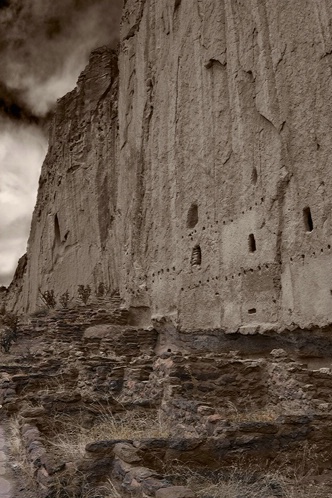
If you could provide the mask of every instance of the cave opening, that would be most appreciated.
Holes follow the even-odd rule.
[[[249,251],[252,253],[256,251],[256,243],[255,239],[254,234],[250,234],[249,237],[248,241],[249,245]]]
[[[303,209],[303,217],[306,231],[308,232],[312,232],[314,228],[313,221],[311,213],[310,207],[307,207]]]
[[[193,228],[197,225],[198,221],[198,205],[195,203],[193,203],[190,207],[188,211],[187,218],[187,228]]]
[[[61,242],[61,236],[59,222],[57,214],[56,214],[54,218],[54,237],[55,245],[56,247],[60,246]]]

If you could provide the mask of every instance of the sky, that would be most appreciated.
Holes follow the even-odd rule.
[[[56,100],[74,88],[79,74],[87,63],[89,55],[92,49],[105,44],[116,46],[118,38],[122,0],[0,0],[0,59],[1,63],[0,80],[0,286],[9,284],[15,271],[18,259],[25,253],[33,208],[36,200],[38,182],[41,166],[47,150],[47,124],[56,105]]]

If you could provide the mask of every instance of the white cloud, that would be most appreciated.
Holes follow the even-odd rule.
[[[18,260],[26,250],[27,237],[32,213],[35,204],[38,181],[41,167],[47,148],[47,140],[40,129],[32,125],[13,126],[8,123],[0,132],[0,285],[8,285],[8,275],[13,274]]]

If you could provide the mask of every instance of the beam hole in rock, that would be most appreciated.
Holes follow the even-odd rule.
[[[192,204],[189,209],[188,211],[187,218],[187,228],[193,228],[197,225],[198,221],[198,208],[197,204]]]
[[[252,180],[253,185],[256,185],[258,177],[258,173],[256,167],[254,167],[252,171],[251,178],[251,182]]]
[[[175,0],[174,7],[174,12],[178,9],[181,3],[181,0]]]
[[[248,241],[249,245],[249,251],[252,253],[256,251],[256,243],[255,239],[254,234],[250,234],[249,237]]]
[[[191,266],[200,266],[201,264],[202,255],[201,254],[201,249],[199,245],[196,245],[193,249],[192,251],[191,260],[190,259]]]
[[[56,214],[54,218],[54,239],[55,247],[59,247],[61,244],[61,236],[59,222],[57,214]]]
[[[256,314],[256,308],[252,308],[248,310],[248,314]]]
[[[307,207],[303,209],[303,218],[305,226],[306,231],[308,232],[312,232],[314,227],[312,218],[311,211],[309,207]]]

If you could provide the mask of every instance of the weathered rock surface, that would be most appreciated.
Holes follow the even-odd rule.
[[[331,153],[331,32],[332,6],[327,2],[313,2],[308,0],[251,2],[210,0],[204,1],[128,0],[124,5],[119,60],[119,94],[116,55],[106,48],[95,51],[75,90],[59,101],[51,132],[49,151],[42,170],[37,204],[33,218],[22,291],[17,300],[10,298],[17,310],[34,310],[38,304],[38,289],[55,289],[57,297],[67,290],[73,295],[78,284],[103,282],[114,289],[118,287],[127,307],[144,319],[168,317],[163,328],[243,330],[246,334],[257,330],[325,326],[331,321],[332,238],[330,157]]]
[[[36,308],[41,303],[39,292],[54,288],[58,296],[67,291],[73,296],[78,284],[105,282],[113,288],[117,287],[118,275],[111,271],[110,260],[115,270],[117,265],[118,255],[112,242],[114,233],[111,229],[116,209],[117,167],[117,103],[118,81],[117,55],[109,48],[105,47],[92,52],[87,71],[82,73],[78,81],[77,88],[60,100],[50,129],[49,148],[40,176],[38,196],[33,218],[28,246],[27,262],[24,275],[22,292],[11,292],[17,310]],[[107,259],[103,261],[103,253]]]

